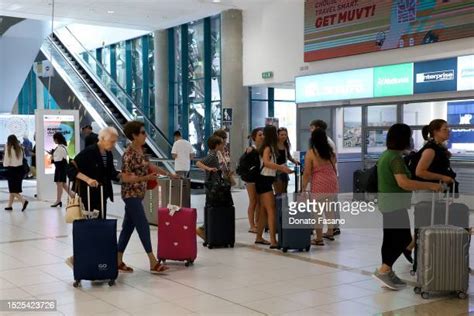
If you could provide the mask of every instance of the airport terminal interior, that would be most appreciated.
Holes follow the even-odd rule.
[[[321,0],[0,0],[0,315],[428,315],[469,315],[474,312],[474,284],[471,280],[470,243],[474,213],[474,0],[375,1]],[[330,205],[340,206],[334,213]]]

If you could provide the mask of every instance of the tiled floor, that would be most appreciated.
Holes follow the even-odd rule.
[[[181,263],[170,263],[170,272],[162,276],[152,276],[147,271],[147,260],[137,235],[133,236],[125,256],[126,262],[135,268],[134,274],[121,274],[115,287],[109,287],[105,284],[84,281],[80,289],[72,288],[72,272],[64,263],[65,258],[72,254],[71,226],[64,223],[64,210],[49,208],[49,202],[36,201],[33,197],[35,183],[25,183],[25,193],[32,202],[25,213],[18,212],[19,204],[12,213],[3,211],[3,206],[7,197],[5,183],[0,183],[0,198],[2,205],[0,216],[0,300],[25,299],[56,299],[58,306],[56,313],[30,313],[34,315],[222,315],[230,314],[241,315],[466,315],[474,308],[474,300],[441,297],[425,300],[414,294],[411,286],[401,292],[393,292],[380,287],[369,275],[379,263],[379,249],[381,241],[381,232],[376,230],[345,230],[335,242],[327,243],[325,247],[314,248],[308,253],[284,253],[253,245],[254,235],[247,233],[246,204],[247,198],[245,192],[234,192],[237,214],[237,246],[233,249],[216,249],[212,250],[199,246],[197,259],[194,266],[187,268]],[[414,278],[409,275],[410,266],[402,257],[395,266],[396,271],[407,281],[414,282]],[[109,214],[121,221],[123,203],[118,199],[113,205],[109,205]],[[193,196],[193,204],[200,210],[198,219],[202,220],[203,195]],[[156,228],[152,227],[151,234],[156,249]],[[15,313],[0,312],[1,316]]]

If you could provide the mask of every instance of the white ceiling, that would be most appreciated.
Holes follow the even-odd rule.
[[[86,24],[101,25],[130,28],[145,30],[154,30],[167,28],[197,19],[220,13],[222,11],[234,8],[246,10],[245,9],[279,1],[291,2],[293,0],[221,0],[219,4],[213,2],[217,0],[54,0],[55,18],[59,24],[81,23]],[[0,0],[0,15],[46,20],[50,20],[52,9],[52,0]]]

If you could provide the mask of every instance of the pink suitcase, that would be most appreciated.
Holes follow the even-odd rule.
[[[197,212],[195,208],[188,208],[180,207],[175,210],[172,208],[158,208],[158,252],[157,257],[160,262],[164,262],[168,259],[170,260],[185,261],[185,265],[188,266],[193,263],[197,255],[196,225],[197,217]],[[182,190],[180,196],[182,197]],[[169,191],[171,193],[171,187]]]

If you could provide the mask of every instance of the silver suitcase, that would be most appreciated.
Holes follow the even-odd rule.
[[[470,240],[468,232],[464,228],[448,225],[434,225],[427,227],[420,228],[418,241],[418,257],[417,282],[418,286],[413,290],[427,300],[432,292],[455,292],[460,299],[466,298],[469,284],[469,248]],[[433,192],[432,209],[432,225],[434,219],[435,201],[435,195]],[[446,201],[446,224],[448,220],[449,208],[449,195]]]
[[[180,179],[160,178],[158,181],[158,185],[152,190],[147,190],[144,199],[144,205],[145,211],[149,224],[157,225],[157,213],[159,207],[167,207],[168,204],[176,205],[184,207],[190,207],[191,203],[191,186],[190,179]]]

